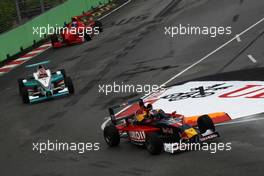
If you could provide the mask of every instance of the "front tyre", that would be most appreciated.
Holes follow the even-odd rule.
[[[211,118],[207,115],[203,115],[199,117],[197,121],[198,126],[199,130],[202,134],[206,132],[208,130],[213,130],[211,131],[215,132],[215,126]]]
[[[108,145],[108,146],[113,147],[118,146],[120,142],[120,137],[119,132],[115,126],[113,125],[109,125],[111,126],[106,126],[104,129],[104,138],[105,140]]]
[[[55,34],[54,34],[50,36],[50,40],[53,47],[54,49],[55,43],[59,42],[58,36]]]
[[[22,94],[22,90],[24,87],[23,79],[18,79],[19,92],[21,96]]]
[[[92,39],[92,38],[88,33],[84,33],[84,37],[85,41],[91,41]]]
[[[74,94],[74,87],[72,81],[70,77],[67,77],[64,79],[65,85],[68,89],[69,93],[70,94]]]
[[[22,87],[21,90],[21,94],[23,103],[25,104],[29,104],[30,103],[28,91],[25,87]]]
[[[162,141],[159,137],[158,134],[154,133],[151,133],[146,135],[146,139],[145,146],[148,152],[152,155],[157,155],[161,153],[163,149],[163,145]]]

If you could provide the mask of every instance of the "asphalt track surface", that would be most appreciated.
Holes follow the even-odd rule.
[[[76,92],[74,96],[33,105],[23,105],[18,94],[17,79],[24,76],[30,72],[21,66],[0,78],[0,106],[1,110],[0,119],[0,176],[39,176],[126,175],[130,176],[145,175],[155,176],[162,175],[220,175],[254,175],[258,176],[263,175],[264,155],[264,135],[263,130],[264,120],[257,118],[251,121],[221,126],[218,129],[221,134],[220,142],[232,142],[232,150],[228,152],[218,152],[214,155],[207,152],[186,152],[175,155],[164,153],[158,156],[150,156],[145,150],[123,142],[120,147],[112,149],[108,148],[103,139],[100,126],[107,114],[107,107],[142,95],[138,94],[113,94],[106,96],[98,92],[98,84],[110,84],[114,81],[132,84],[161,84],[176,74],[180,72],[259,20],[264,17],[264,2],[257,0],[185,0],[180,3],[157,0],[133,0],[131,3],[103,20],[106,28],[104,33],[92,41],[84,44],[55,50],[51,49],[28,62],[28,64],[50,59],[52,69],[64,68],[74,81]],[[241,37],[241,42],[234,41],[202,62],[175,79],[171,84],[210,75],[226,73],[218,78],[221,79],[230,79],[263,80],[263,38],[262,33],[264,23],[261,23]],[[232,26],[233,35],[214,38],[199,36],[182,36],[176,39],[164,35],[164,27],[176,25],[179,23],[204,26],[217,25]],[[79,154],[72,152],[50,152],[42,154],[32,151],[32,142],[46,139],[73,142],[100,142],[100,150],[83,154]],[[250,53],[258,62],[254,64],[247,56]],[[139,16],[141,20],[132,20]],[[219,79],[215,76],[207,79]],[[229,73],[227,72],[240,70],[241,71]],[[242,71],[249,68],[248,72]]]

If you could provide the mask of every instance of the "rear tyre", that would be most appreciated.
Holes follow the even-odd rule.
[[[29,96],[27,89],[24,87],[22,87],[21,90],[21,94],[23,103],[25,104],[29,104],[30,103]]]
[[[106,126],[104,129],[104,138],[106,142],[109,145],[107,146],[113,147],[118,146],[120,142],[120,137],[119,132],[115,126],[113,125],[108,125],[110,126]]]
[[[147,134],[146,139],[145,145],[148,152],[152,155],[157,155],[161,153],[163,148],[163,144],[161,139],[159,138],[158,134],[154,133],[149,133],[151,134]]]
[[[90,35],[86,33],[85,32],[84,37],[85,41],[91,41],[92,39]]]
[[[59,42],[58,37],[56,34],[54,34],[50,36],[51,43],[54,49],[54,44],[58,42]]]
[[[211,118],[207,115],[203,115],[199,117],[197,121],[198,127],[200,132],[203,133],[204,133],[208,130],[213,130],[211,131],[215,132],[215,126]]]
[[[74,94],[74,87],[72,81],[70,77],[66,77],[65,79],[64,77],[65,86],[68,88],[69,94]]]
[[[103,26],[101,22],[99,21],[95,21],[95,27],[98,27],[98,29],[100,33],[103,32]]]

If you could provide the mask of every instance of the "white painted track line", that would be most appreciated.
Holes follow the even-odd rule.
[[[257,61],[252,55],[248,55],[248,57],[253,63],[257,63]]]
[[[4,68],[2,69],[7,68],[12,68],[18,66],[18,64],[9,64],[11,65],[6,65],[0,68]]]
[[[29,54],[35,54],[43,52],[43,50],[34,50],[28,53]]]
[[[239,35],[236,35],[236,38],[238,42],[241,42],[242,41]]]
[[[16,61],[25,61],[31,59],[33,57],[23,57],[16,59]]]
[[[51,47],[53,45],[50,43],[45,44],[41,45],[41,47]]]
[[[107,14],[106,14],[103,16],[97,19],[100,20],[101,20],[105,18],[110,15],[124,6],[130,3],[132,0],[130,0],[120,6],[113,10]]]

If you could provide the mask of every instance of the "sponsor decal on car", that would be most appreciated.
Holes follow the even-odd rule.
[[[166,134],[173,134],[173,129],[171,128],[162,128],[162,132]]]
[[[219,137],[219,134],[215,133],[204,137],[202,137],[199,139],[202,143],[203,142],[207,140],[213,139]]]
[[[140,142],[144,142],[145,140],[145,132],[143,131],[129,131],[129,136],[132,141]]]

